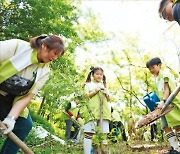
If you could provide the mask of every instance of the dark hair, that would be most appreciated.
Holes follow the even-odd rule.
[[[161,0],[160,4],[159,5],[159,10],[158,11],[161,18],[163,17],[163,14],[162,16],[164,8],[167,4],[169,0]]]
[[[73,98],[80,100],[82,99],[82,96],[80,95],[78,95]]]
[[[87,84],[87,82],[91,82],[91,75],[94,75],[95,72],[99,70],[102,70],[100,71],[104,72],[102,68],[100,67],[92,67],[91,66],[90,71],[87,77],[86,82]],[[103,83],[106,88],[106,78],[104,74],[103,75]]]
[[[35,37],[30,40],[30,44],[32,48],[37,49],[41,48],[41,45],[44,43],[47,47],[47,48],[51,50],[54,49],[60,50],[63,53],[60,55],[63,55],[65,51],[65,46],[63,41],[59,36],[55,35],[43,35]]]
[[[152,66],[157,65],[162,63],[160,58],[156,57],[154,58],[153,58],[148,61],[147,60],[146,67],[149,68]]]

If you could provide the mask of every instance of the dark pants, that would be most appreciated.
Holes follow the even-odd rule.
[[[156,124],[152,124],[151,127],[151,131],[150,129],[151,135],[151,141],[153,141],[154,140],[157,133],[157,125]]]
[[[22,117],[19,117],[16,121],[13,131],[13,134],[14,132],[23,142],[32,128],[32,120],[30,115],[28,115],[27,119]],[[14,96],[10,95],[8,95],[5,97],[1,95],[0,96],[0,120],[4,120],[4,119],[8,114],[10,110],[12,107],[12,103],[14,99]],[[1,148],[0,154],[16,154],[18,152],[19,148],[11,139],[7,138],[4,143],[2,149]]]
[[[121,134],[123,141],[127,141],[127,136],[126,135],[124,126],[122,122],[121,121],[117,122],[118,121],[114,122],[111,121],[109,125],[110,132],[113,128],[119,128],[121,132]]]
[[[65,137],[68,139],[73,138],[71,139],[76,139],[79,131],[79,129],[78,125],[73,122],[72,120],[68,119],[69,120],[65,120],[66,124],[66,128]],[[71,128],[74,127],[74,132],[72,136]]]

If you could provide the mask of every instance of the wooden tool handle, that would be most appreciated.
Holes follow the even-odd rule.
[[[24,153],[29,154],[34,154],[34,153],[31,149],[27,147],[27,145],[23,142],[12,132],[11,132],[6,135],[6,136],[10,138],[13,142],[19,146],[19,148],[21,148]],[[0,128],[4,130],[7,128],[0,120]]]

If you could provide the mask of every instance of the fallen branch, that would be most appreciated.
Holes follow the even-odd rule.
[[[41,147],[55,140],[53,139],[50,140],[37,145],[32,146],[33,150],[35,148]]]

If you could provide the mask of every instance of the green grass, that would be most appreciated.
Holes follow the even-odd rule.
[[[76,144],[70,143],[65,144],[67,145],[62,145],[62,144],[56,141],[50,136],[46,137],[45,139],[41,139],[37,138],[33,131],[31,131],[27,138],[25,142],[29,148],[33,150],[35,154],[83,154],[83,143]],[[167,142],[159,142],[161,141],[155,143],[151,142],[137,141],[132,141],[127,144],[127,142],[123,142],[122,139],[119,138],[119,142],[117,143],[110,143],[108,147],[103,147],[106,151],[109,147],[111,154],[156,154],[158,149],[160,150],[163,149],[168,149],[166,148],[170,146],[167,145]],[[41,126],[51,133],[52,134],[57,135],[56,130],[55,132],[54,127],[38,115],[35,113],[31,112],[31,116],[32,116],[34,122],[34,126]],[[142,149],[136,150],[130,147],[132,147],[136,145],[144,145],[146,144],[155,145],[157,146],[153,149]],[[1,147],[5,139],[4,137],[0,137],[0,147]],[[59,129],[60,133],[64,131]],[[20,154],[24,153],[20,151],[19,154]]]
[[[81,143],[77,144],[69,143],[65,145],[60,144],[59,142],[55,141],[49,135],[47,138],[43,139],[38,139],[33,132],[31,132],[26,140],[26,143],[30,149],[31,148],[34,152],[36,154],[83,154],[83,144]],[[167,148],[167,143],[165,142],[161,143],[143,142],[139,142],[135,141],[130,143],[129,144],[128,146],[126,142],[122,142],[110,144],[109,145],[108,147],[111,152],[111,154],[156,154],[158,149],[161,150],[159,149]],[[133,150],[131,147],[131,146],[139,144],[137,145],[142,144],[140,145],[149,144],[155,144],[157,145],[156,148],[150,150],[148,149]],[[0,138],[0,144],[2,145],[4,138]],[[107,147],[104,148],[107,152]],[[24,152],[19,152],[19,154],[21,154]]]

